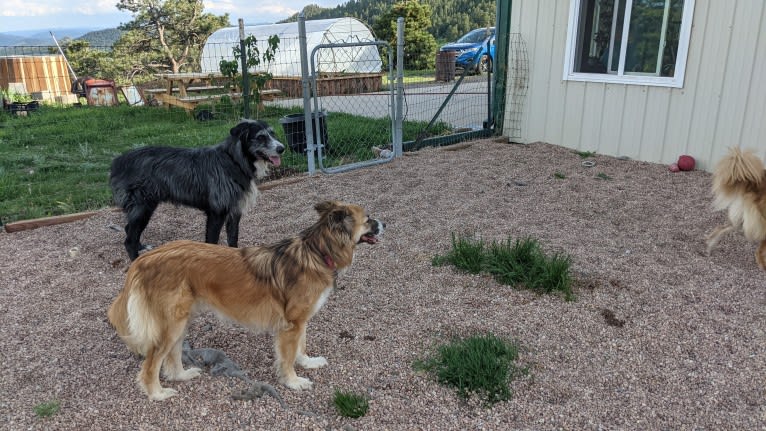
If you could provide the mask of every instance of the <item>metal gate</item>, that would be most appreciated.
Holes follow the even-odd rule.
[[[345,55],[357,48],[371,47],[377,49],[383,47],[389,54],[388,83],[393,82],[393,70],[389,43],[381,41],[367,42],[323,44],[317,45],[311,52],[311,79],[313,94],[313,116],[320,121],[314,121],[314,137],[317,150],[316,156],[320,170],[326,173],[333,173],[388,162],[394,157],[393,146],[396,114],[394,96],[394,86],[389,85],[387,91],[382,88],[383,74],[344,76],[327,76],[320,73],[318,61],[323,51],[331,52],[333,58],[338,54],[338,48],[346,48],[340,55]],[[329,112],[338,116],[348,116],[348,122],[337,127],[356,131],[346,139],[342,130],[333,130],[332,136],[322,128],[322,121]],[[359,119],[359,112],[364,112],[363,119]]]
[[[310,175],[318,169],[328,174],[388,162],[406,151],[413,151],[428,146],[440,146],[493,135],[494,131],[494,118],[492,114],[492,70],[477,76],[470,75],[468,70],[463,70],[454,83],[436,81],[433,75],[419,79],[409,79],[406,88],[404,82],[404,18],[399,18],[397,24],[396,62],[388,42],[381,41],[358,41],[317,45],[309,54],[306,49],[305,18],[299,15],[299,24],[303,85],[303,122],[306,132],[306,152]],[[321,58],[349,55],[347,49],[362,49],[367,47],[382,48],[388,55],[388,73],[364,77],[349,75],[348,80],[358,80],[347,89],[336,83],[345,80],[342,72],[327,73],[322,67]]]
[[[299,20],[303,85],[304,121],[309,174],[315,172],[316,164],[323,173],[335,173],[357,168],[389,162],[397,155],[401,155],[401,117],[397,115],[395,98],[396,89],[391,46],[385,41],[359,41],[319,44],[306,56],[305,18],[300,14]],[[388,74],[378,72],[346,74],[342,71],[335,70],[328,72],[322,68],[322,58],[333,58],[333,64],[347,65],[357,62],[369,62],[380,61],[378,55],[380,48],[388,54]],[[354,64],[356,70],[361,69],[381,70],[374,65]],[[375,50],[375,56],[358,54],[368,53],[370,49]],[[333,127],[327,126],[332,121]]]

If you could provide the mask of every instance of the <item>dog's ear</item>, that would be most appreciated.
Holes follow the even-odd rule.
[[[250,128],[251,124],[247,121],[242,121],[230,130],[230,134],[242,142],[247,142],[249,137]]]
[[[334,201],[327,200],[319,203],[315,205],[315,209],[319,214],[321,216],[331,211],[338,206],[338,202]]]
[[[333,228],[342,228],[349,232],[353,229],[354,221],[351,213],[347,207],[335,201],[325,201],[316,205],[315,208],[320,215],[320,217],[327,217],[328,224]]]

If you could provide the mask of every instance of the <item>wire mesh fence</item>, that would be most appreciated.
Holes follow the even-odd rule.
[[[510,96],[506,98],[506,112],[509,114],[505,116],[504,133],[511,140],[521,137],[521,129],[522,117],[528,89],[529,79],[529,62],[526,44],[520,33],[511,33],[509,40],[509,73],[507,79],[509,89],[506,93]]]
[[[245,89],[240,67],[234,77],[221,73],[222,61],[234,61],[239,38],[209,40],[206,45],[194,48],[199,54],[174,70],[153,58],[142,58],[130,54],[138,48],[118,45],[108,47],[80,46],[73,50],[68,46],[65,58],[57,46],[0,47],[0,87],[3,91],[3,110],[0,114],[0,157],[10,162],[0,167],[0,224],[22,219],[102,208],[111,204],[108,182],[110,159],[128,149],[146,145],[199,146],[215,144],[223,140],[231,127],[245,115],[268,122],[288,148],[279,167],[273,167],[270,180],[307,172],[311,163],[307,151],[307,134],[312,134],[319,147],[319,167],[328,170],[357,163],[389,159],[393,155],[396,65],[393,48],[347,26],[333,28],[331,41],[325,31],[307,51],[313,63],[311,80],[301,74],[299,37],[297,32],[282,32],[277,56],[250,72],[254,74],[268,73],[271,77],[260,87]],[[491,133],[490,96],[491,70],[468,70],[449,63],[436,70],[413,64],[403,57],[402,137],[407,152],[428,145],[444,145]],[[10,111],[8,104],[36,101],[36,110]],[[305,107],[312,111],[312,132],[305,131]],[[267,43],[262,36],[257,43]],[[303,98],[306,89],[310,99]]]

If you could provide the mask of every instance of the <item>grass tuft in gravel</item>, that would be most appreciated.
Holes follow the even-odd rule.
[[[579,157],[585,159],[590,158],[596,155],[596,152],[594,151],[574,151]]]
[[[367,396],[356,394],[352,392],[347,392],[336,390],[334,397],[334,404],[337,412],[342,416],[350,418],[358,418],[364,416],[367,412],[369,406]]]
[[[451,264],[462,270],[472,274],[479,274],[484,268],[485,243],[481,240],[474,240],[464,236],[458,236],[452,233],[452,250],[447,254],[443,256],[436,255],[432,260],[433,266],[442,266],[446,264]]]
[[[56,400],[47,402],[41,403],[34,407],[34,411],[37,416],[43,418],[51,417],[58,412],[60,408],[60,403]]]
[[[503,284],[524,287],[540,293],[561,293],[567,301],[574,300],[570,270],[572,258],[564,254],[555,254],[548,256],[543,252],[538,242],[532,238],[513,241],[509,238],[504,242],[493,242],[487,246],[483,241],[463,236],[458,237],[452,233],[452,250],[443,256],[437,255],[432,260],[433,265],[438,266],[450,264],[461,270],[474,274],[486,272],[494,276],[497,281]]]
[[[610,180],[613,178],[603,172],[601,172],[596,175],[596,177],[599,179],[606,180]]]
[[[526,374],[528,369],[514,365],[518,357],[518,352],[516,344],[502,339],[491,334],[473,336],[468,338],[455,340],[448,344],[439,347],[435,356],[415,363],[415,368],[433,374],[439,383],[455,388],[460,398],[467,399],[471,394],[475,394],[488,404],[493,404],[510,399],[511,395],[509,384],[514,377]]]

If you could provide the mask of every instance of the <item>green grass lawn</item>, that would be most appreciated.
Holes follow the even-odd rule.
[[[207,121],[196,121],[182,110],[153,107],[132,107],[124,105],[116,107],[78,107],[60,108],[45,106],[25,117],[12,116],[0,111],[0,223],[99,209],[112,205],[108,181],[110,165],[113,158],[129,149],[152,145],[187,147],[210,146],[224,139],[241,114],[229,109],[230,113]],[[324,163],[328,166],[373,158],[371,146],[386,147],[390,142],[390,120],[369,118],[346,114],[327,113],[328,139],[337,150],[330,153]],[[288,144],[278,119],[289,113],[303,112],[299,109],[270,108],[258,116],[271,124],[280,140]],[[282,172],[304,172],[308,169],[306,157],[288,150],[284,155]],[[426,124],[404,123],[405,140],[413,139]],[[441,124],[440,131],[447,128]]]

